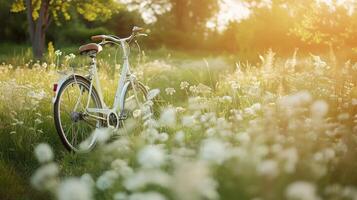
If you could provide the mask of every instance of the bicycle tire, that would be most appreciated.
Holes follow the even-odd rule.
[[[80,149],[74,147],[68,140],[65,133],[64,132],[60,117],[60,106],[62,95],[66,88],[72,84],[82,84],[89,92],[90,85],[90,81],[87,79],[81,76],[72,76],[72,77],[68,79],[63,83],[59,89],[58,96],[54,104],[54,116],[55,126],[62,143],[68,151],[72,151],[77,152],[81,151]],[[102,108],[102,105],[98,94],[94,86],[92,86],[92,90],[91,97],[94,101],[95,104],[97,108]],[[89,151],[95,146],[96,141],[95,141],[90,144],[89,148],[83,151],[83,149],[82,152]],[[102,127],[103,123],[101,120],[100,122],[99,122]]]

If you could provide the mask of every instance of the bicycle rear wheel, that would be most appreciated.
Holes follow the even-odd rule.
[[[64,82],[59,90],[57,98],[54,104],[54,114],[55,126],[63,144],[68,151],[85,152],[90,150],[95,146],[96,140],[95,136],[92,134],[95,129],[101,127],[103,124],[102,116],[98,113],[87,114],[86,107],[89,100],[89,108],[102,108],[101,102],[98,93],[93,86],[90,93],[90,81],[80,76],[73,76]]]

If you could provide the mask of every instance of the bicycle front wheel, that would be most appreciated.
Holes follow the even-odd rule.
[[[120,113],[121,122],[121,126],[126,129],[128,128],[127,125],[129,125],[130,132],[135,132],[134,130],[142,125],[141,123],[141,119],[146,116],[149,117],[153,114],[153,107],[152,105],[148,105],[147,98],[147,91],[145,87],[142,83],[138,82],[137,82],[133,84],[130,84],[125,92],[124,104],[122,105],[124,106]]]
[[[98,113],[88,113],[86,108],[103,108],[98,93],[93,86],[90,93],[90,81],[80,76],[73,76],[64,82],[59,90],[57,99],[54,104],[54,118],[57,131],[63,144],[68,151],[83,152],[91,150],[94,146],[96,142],[96,137],[92,134],[95,129],[101,127],[103,124],[102,116]]]

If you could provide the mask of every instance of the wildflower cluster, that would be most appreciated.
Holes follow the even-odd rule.
[[[100,140],[96,149],[85,157],[92,163],[89,167],[74,176],[54,160],[55,156],[48,144],[40,144],[35,147],[34,154],[41,165],[34,173],[30,181],[36,189],[50,191],[57,199],[99,199],[130,200],[153,199],[157,200],[242,199],[330,200],[339,199],[357,199],[357,190],[354,171],[356,151],[357,113],[356,70],[353,64],[345,64],[342,71],[332,71],[337,68],[315,55],[305,63],[299,63],[295,55],[287,61],[279,63],[271,50],[267,55],[261,57],[262,66],[243,65],[237,62],[236,71],[223,75],[216,84],[198,83],[183,77],[177,85],[171,84],[161,89],[169,102],[162,107],[158,116],[151,115],[145,106],[153,104],[160,93],[159,89],[149,90],[148,101],[144,107],[134,112],[135,121],[125,121],[125,127],[118,130],[106,129],[99,129],[94,132]],[[47,100],[48,92],[40,90],[41,86],[30,86],[36,90],[25,90],[25,96],[40,104]],[[145,64],[149,66],[162,65],[153,69],[145,66],[145,70],[154,70],[163,71],[173,68],[164,62],[155,61]],[[4,88],[25,85],[5,78],[0,86],[0,90],[6,92]],[[12,113],[14,127],[22,126],[28,122],[18,116],[19,109]],[[36,124],[43,124],[45,113],[39,113]],[[185,102],[175,102],[181,92],[185,92]],[[11,106],[20,102],[12,102],[1,93],[1,98]],[[6,73],[13,70],[3,66],[0,71]]]

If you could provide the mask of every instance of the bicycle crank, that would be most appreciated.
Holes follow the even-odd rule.
[[[108,127],[111,127],[117,129],[119,126],[119,119],[118,115],[114,112],[112,112],[108,114],[107,117],[107,123]]]

